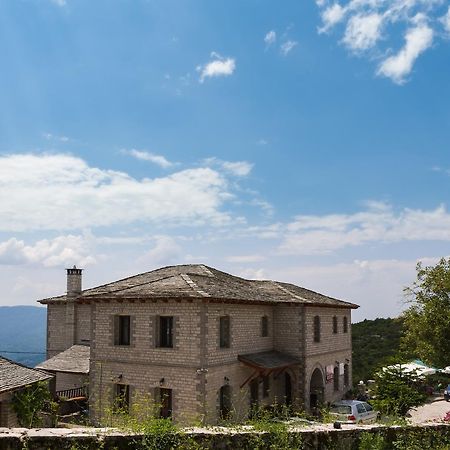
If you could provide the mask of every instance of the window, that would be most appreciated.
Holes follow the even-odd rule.
[[[338,332],[338,321],[336,316],[334,316],[333,319],[333,334],[337,334]]]
[[[263,379],[263,398],[267,398],[269,396],[270,388],[270,380],[269,376],[264,376]]]
[[[129,398],[130,400],[129,391],[129,385],[123,384],[116,384],[115,387],[114,398],[113,409],[115,413],[129,413]]]
[[[357,411],[361,414],[366,413],[366,411],[362,403],[358,403],[359,404],[356,404]]]
[[[220,318],[220,322],[219,326],[220,330],[220,348],[229,348],[230,346],[230,317],[228,316],[221,316]]]
[[[350,365],[346,364],[344,366],[344,386],[349,386],[349,366]]]
[[[131,335],[130,330],[131,332],[130,322],[131,324],[130,316],[118,315],[114,317],[114,345],[128,346],[130,345]]]
[[[320,318],[319,316],[315,316],[314,319],[314,342],[320,342],[321,336],[321,327]]]
[[[162,388],[160,388],[159,391],[160,416],[162,418],[171,418],[172,416],[172,389]]]
[[[159,347],[169,348],[173,348],[173,317],[169,316],[159,316]]]
[[[339,367],[335,365],[333,373],[334,391],[339,391]]]
[[[344,317],[343,320],[343,331],[344,333],[348,333],[348,321],[347,317]]]
[[[269,327],[268,318],[267,316],[263,316],[261,319],[261,335],[262,337],[266,337],[269,336]]]

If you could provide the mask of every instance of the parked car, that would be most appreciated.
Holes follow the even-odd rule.
[[[338,421],[344,423],[372,423],[377,419],[378,413],[377,411],[373,410],[372,406],[367,402],[355,400],[342,400],[332,404],[330,408],[330,414]]]
[[[448,403],[450,400],[450,384],[448,384],[448,385],[444,391],[444,398]]]

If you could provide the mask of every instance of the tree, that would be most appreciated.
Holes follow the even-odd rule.
[[[401,345],[403,353],[417,357],[430,364],[437,367],[444,367],[450,364],[450,259],[442,258],[436,266],[428,266],[424,267],[419,262],[417,266],[417,280],[409,287],[405,289],[407,301],[410,305],[403,315],[404,321],[404,334]]]
[[[426,400],[426,395],[422,389],[423,379],[414,371],[407,372],[403,366],[398,365],[389,366],[379,371],[375,377],[376,384],[375,393],[375,400],[373,400],[374,407],[385,414],[397,416],[405,416],[409,409],[422,404]]]

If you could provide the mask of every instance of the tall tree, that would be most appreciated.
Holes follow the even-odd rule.
[[[405,289],[406,298],[410,306],[404,313],[404,336],[402,340],[402,348],[406,353],[415,355],[428,363],[437,367],[444,367],[450,365],[450,259],[442,258],[437,265],[424,267],[420,262],[417,266],[417,279],[411,286]]]

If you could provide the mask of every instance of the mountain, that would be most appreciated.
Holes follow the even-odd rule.
[[[402,334],[402,321],[398,318],[378,318],[374,320],[365,320],[361,322],[352,324],[352,341],[353,355],[352,359],[353,375],[353,385],[357,384],[361,380],[372,379],[377,369],[398,353],[400,344],[400,338]]]
[[[33,368],[39,362],[45,361],[46,341],[46,308],[31,306],[5,306],[0,308],[0,355]]]

